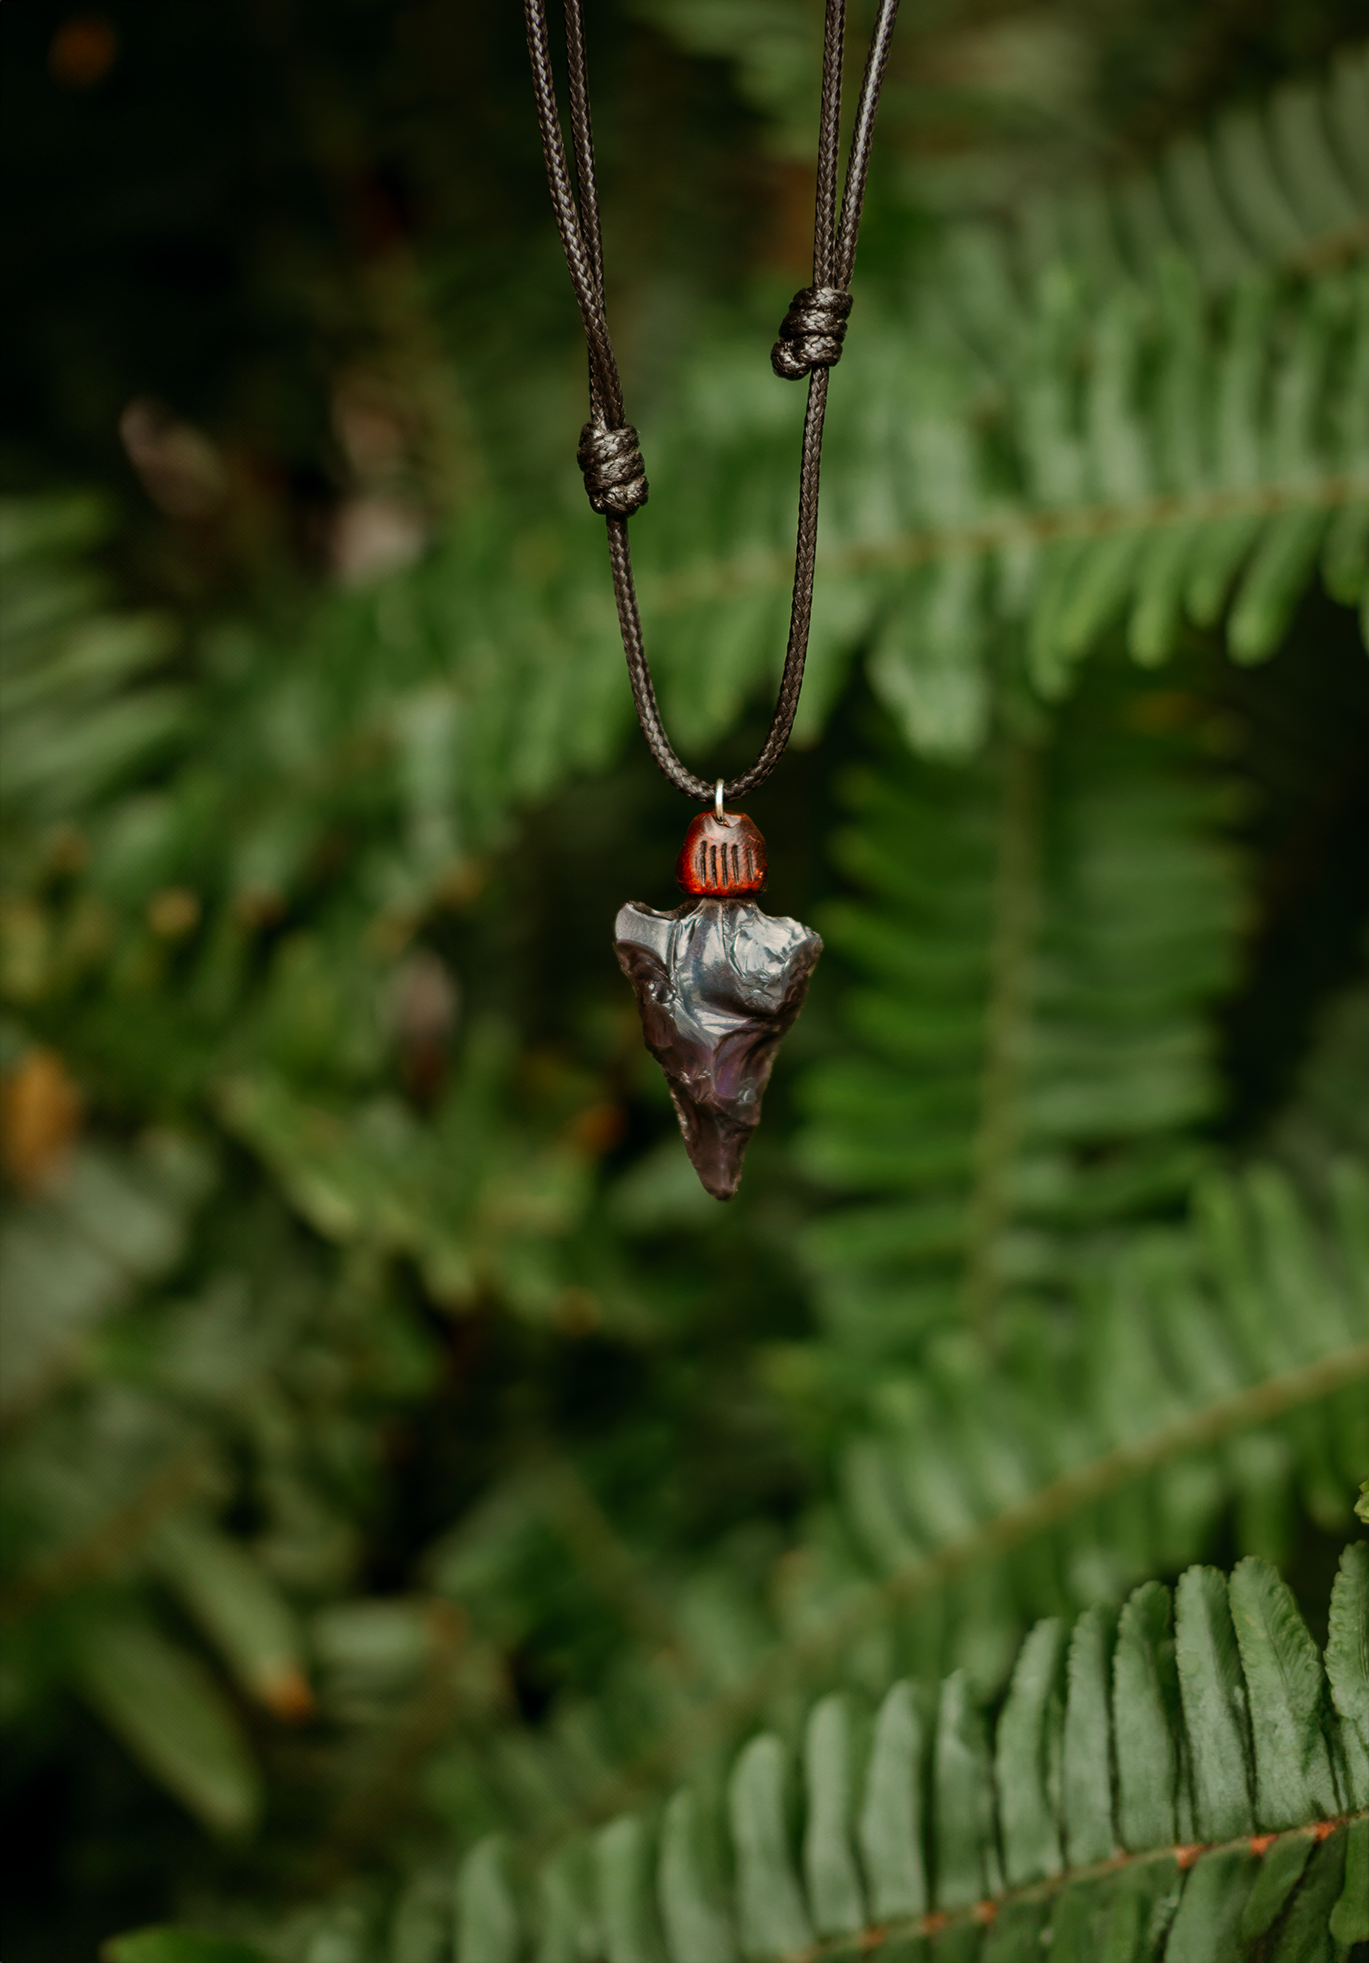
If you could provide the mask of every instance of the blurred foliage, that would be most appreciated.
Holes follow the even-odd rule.
[[[900,23],[847,355],[834,382],[813,645],[796,747],[757,808],[774,857],[773,907],[813,919],[829,945],[732,1207],[699,1193],[608,945],[624,897],[665,904],[683,814],[635,744],[601,541],[572,466],[584,362],[548,216],[515,9],[272,5],[9,11],[5,357],[0,469],[4,1557],[0,1659],[14,1963],[105,1953],[115,1963],[505,1963],[837,1953],[870,1922],[902,1921],[909,1954],[993,1958],[1051,1956],[1340,1956],[1368,1937],[1360,1904],[1369,1803],[1362,1542],[1336,1564],[1369,1463],[1369,858],[1369,673],[1369,67],[1348,6],[932,8]],[[819,7],[641,0],[591,18],[613,318],[654,487],[635,529],[649,639],[676,740],[727,770],[753,750],[782,649],[799,401],[769,376],[765,350],[804,263]]]

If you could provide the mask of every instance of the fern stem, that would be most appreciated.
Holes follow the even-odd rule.
[[[1185,1871],[1201,1857],[1244,1851],[1266,1858],[1273,1848],[1301,1839],[1323,1840],[1369,1816],[1367,1808],[1303,1825],[1277,1835],[1244,1835],[1228,1841],[1163,1846],[1131,1854],[1119,1851],[1107,1860],[1085,1867],[1063,1870],[1044,1879],[1003,1892],[960,1910],[934,1912],[915,1919],[895,1920],[851,1934],[821,1940],[785,1958],[783,1963],[820,1963],[823,1958],[878,1952],[886,1943],[936,1935],[967,1925],[991,1925],[1002,1911],[1017,1905],[1049,1900],[1070,1887],[1100,1881],[1125,1871],[1174,1860]]]
[[[1009,510],[975,523],[907,532],[879,542],[832,545],[819,553],[819,571],[826,576],[898,568],[910,569],[957,558],[986,558],[1013,547],[1040,546],[1063,540],[1083,540],[1233,516],[1271,516],[1290,510],[1330,510],[1369,498],[1369,478],[1347,473],[1245,486],[1220,487],[1181,493],[1167,492],[1116,503],[1089,503],[1073,507]],[[753,551],[738,559],[697,566],[643,580],[657,609],[668,611],[704,601],[787,584],[793,563],[780,552]]]
[[[1000,1292],[998,1246],[1010,1215],[1009,1176],[1020,1133],[1020,1092],[1029,1014],[1029,970],[1039,903],[1040,756],[1022,740],[1010,738],[1005,747],[984,1064],[967,1225],[967,1261],[962,1290],[962,1312],[975,1331],[986,1336]]]

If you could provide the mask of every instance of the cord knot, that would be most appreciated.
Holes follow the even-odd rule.
[[[807,287],[796,293],[783,320],[771,356],[773,371],[783,379],[800,379],[819,367],[832,367],[839,361],[852,303],[850,291],[832,287]]]
[[[649,491],[637,430],[628,423],[612,430],[591,422],[582,427],[577,454],[577,459],[592,508],[601,515],[627,517],[647,503]]]

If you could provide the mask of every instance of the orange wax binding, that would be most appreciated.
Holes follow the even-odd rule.
[[[676,881],[689,896],[742,898],[763,891],[768,868],[764,841],[758,829],[746,814],[736,811],[719,817],[712,811],[696,816],[689,828],[676,865]]]

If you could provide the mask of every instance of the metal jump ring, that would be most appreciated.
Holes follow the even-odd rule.
[[[726,823],[724,809],[724,781],[721,777],[716,780],[715,790],[714,813],[716,820],[721,823]]]

